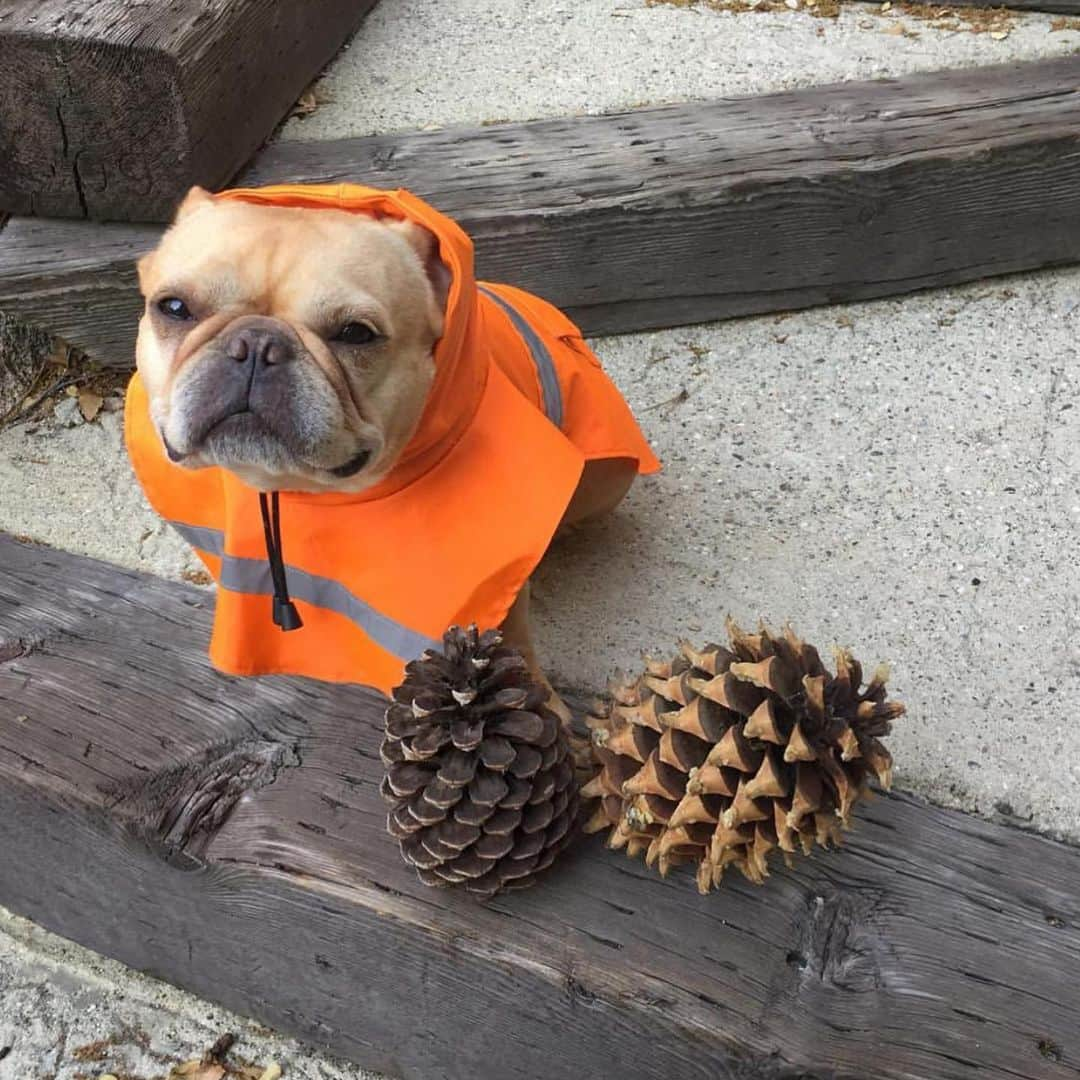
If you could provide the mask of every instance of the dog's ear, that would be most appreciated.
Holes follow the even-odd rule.
[[[182,220],[199,209],[214,202],[214,196],[205,189],[197,185],[189,190],[177,209],[174,219],[174,223]]]
[[[407,220],[392,223],[418,255],[434,291],[435,304],[438,310],[440,325],[445,314],[448,295],[451,282],[451,272],[440,257],[438,240],[434,233],[414,222]]]
[[[214,196],[205,189],[197,185],[191,188],[178,206],[173,219],[174,225],[198,210],[214,202]],[[144,296],[148,294],[149,287],[148,283],[153,269],[156,254],[152,251],[137,261],[137,266],[140,288]]]
[[[140,290],[141,294],[145,297],[149,295],[150,287],[150,280],[153,269],[155,256],[155,252],[150,252],[137,260],[137,271]]]

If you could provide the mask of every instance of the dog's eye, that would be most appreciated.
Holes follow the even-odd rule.
[[[193,316],[187,306],[181,299],[174,297],[167,297],[158,301],[157,306],[158,310],[168,317],[180,321],[190,320]]]
[[[369,325],[365,323],[352,322],[342,326],[332,339],[345,344],[358,346],[369,344],[375,340],[378,336],[377,332]]]

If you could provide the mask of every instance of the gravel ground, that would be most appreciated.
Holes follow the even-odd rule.
[[[1050,31],[1056,17],[1045,14],[1016,15],[1005,38],[941,28],[894,9],[882,14],[879,5],[845,3],[838,19],[817,18],[800,10],[761,11],[736,14],[699,5],[648,4],[642,0],[458,0],[450,5],[421,0],[381,0],[356,37],[316,84],[317,111],[284,126],[283,139],[327,139],[405,129],[604,112],[648,104],[767,93],[837,81],[874,78],[1068,54],[1080,49],[1080,30]]]
[[[119,1080],[147,1080],[167,1075],[174,1066],[202,1056],[223,1033],[234,1033],[238,1040],[227,1061],[236,1066],[247,1063],[265,1068],[275,1063],[283,1070],[284,1080],[379,1080],[373,1074],[314,1052],[261,1026],[68,942],[0,908],[0,1055],[0,1080],[87,1080],[111,1074]]]

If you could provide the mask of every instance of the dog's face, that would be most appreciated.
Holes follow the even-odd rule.
[[[137,360],[155,425],[171,460],[192,468],[218,464],[259,489],[357,492],[375,483],[390,470],[417,426],[434,377],[433,348],[442,332],[448,281],[434,237],[420,226],[327,209],[309,210],[217,201],[200,189],[192,190],[158,248],[139,263],[140,284],[146,303],[138,335]]]

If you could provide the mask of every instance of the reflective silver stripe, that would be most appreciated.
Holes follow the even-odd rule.
[[[441,649],[440,643],[396,622],[373,608],[334,579],[315,575],[289,564],[285,567],[290,595],[294,598],[339,614],[349,619],[385,650],[404,660],[418,658],[426,649]],[[272,596],[274,591],[269,563],[264,560],[224,554],[224,534],[218,530],[175,522],[169,522],[179,534],[194,547],[221,558],[220,588],[237,593]]]
[[[220,557],[224,556],[224,534],[219,530],[203,527],[188,525],[175,522],[170,522],[173,528],[193,547],[212,555]]]
[[[563,405],[561,391],[553,359],[546,345],[531,325],[509,302],[486,286],[480,284],[479,289],[497,304],[509,317],[527,345],[538,373],[543,395],[545,413],[550,421],[561,428],[563,420]]]

